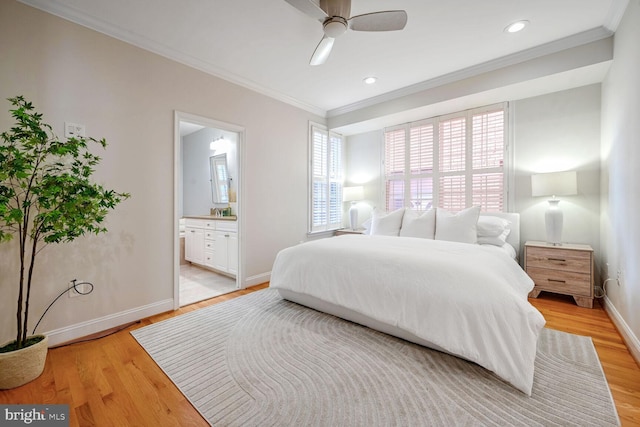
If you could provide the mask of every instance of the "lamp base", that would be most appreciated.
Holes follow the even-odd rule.
[[[352,230],[356,230],[358,222],[358,210],[356,206],[356,202],[351,202],[351,206],[349,210],[350,228]]]
[[[549,206],[545,214],[546,238],[547,243],[554,245],[561,245],[562,243],[561,239],[563,224],[563,215],[562,210],[558,207],[560,200],[558,199],[548,199]]]

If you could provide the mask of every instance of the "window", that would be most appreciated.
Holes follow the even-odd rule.
[[[311,173],[310,182],[310,232],[318,232],[337,229],[342,227],[342,189],[343,185],[342,168],[342,136],[329,132],[325,129],[312,124],[310,134],[310,169]]]
[[[482,211],[500,212],[505,209],[506,175],[505,170],[506,136],[506,104],[501,104],[385,129],[385,145],[384,162],[386,207],[388,212],[405,206],[420,211],[436,206],[453,211],[458,211],[471,206],[481,206]]]

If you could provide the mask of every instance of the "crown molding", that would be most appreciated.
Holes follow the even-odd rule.
[[[341,107],[330,110],[326,114],[329,118],[352,112],[403,97],[469,78],[534,59],[610,37],[614,33],[603,26],[590,30],[515,53],[425,81]]]
[[[615,32],[619,25],[628,5],[629,0],[613,0],[610,8],[604,23],[604,27],[613,32]]]
[[[19,2],[106,35],[145,50],[214,76],[234,84],[322,117],[326,117],[326,110],[320,108],[286,95],[280,92],[269,89],[249,79],[245,79],[209,62],[201,60],[195,57],[176,50],[167,46],[105,22],[66,5],[62,5],[54,0],[18,0]]]

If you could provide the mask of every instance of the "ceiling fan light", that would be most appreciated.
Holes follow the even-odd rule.
[[[337,17],[331,19],[324,23],[324,32],[327,37],[335,38],[343,34],[347,29],[347,23],[341,18]]]
[[[529,23],[529,21],[525,20],[520,20],[522,21],[517,21],[507,26],[504,31],[510,33],[515,33],[520,31],[524,29]]]

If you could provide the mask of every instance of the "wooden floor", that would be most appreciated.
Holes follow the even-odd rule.
[[[49,350],[44,373],[36,380],[26,385],[12,390],[0,391],[0,404],[70,404],[70,426],[204,426],[208,425],[129,333],[131,330],[206,306],[265,288],[265,284],[253,288],[239,291],[185,307],[175,312],[158,315],[144,320],[123,330],[103,338]],[[632,358],[605,311],[598,304],[595,309],[578,308],[570,298],[542,294],[539,298],[530,300],[544,315],[550,328],[592,337],[612,392],[623,427],[640,425],[640,368]]]

